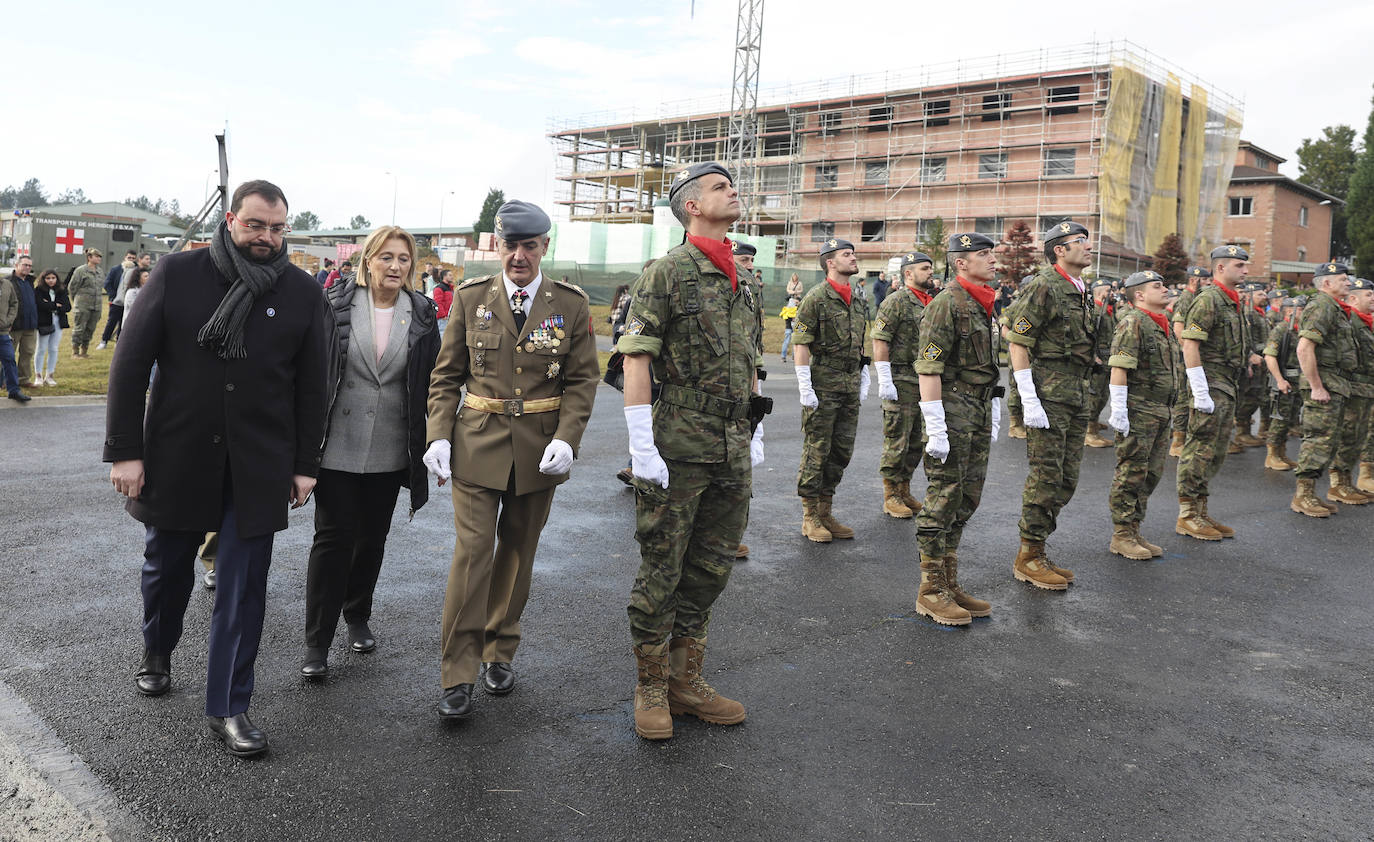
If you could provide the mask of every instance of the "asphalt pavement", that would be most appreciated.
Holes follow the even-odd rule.
[[[352,655],[340,634],[324,684],[302,681],[304,581],[314,508],[296,511],[276,544],[252,715],[272,741],[267,756],[234,760],[207,731],[203,718],[206,635],[213,595],[196,589],[168,696],[141,698],[131,682],[141,651],[139,581],[143,529],[125,513],[100,460],[104,407],[35,403],[0,413],[0,748],[20,746],[18,768],[0,776],[0,839],[702,839],[1368,839],[1374,823],[1374,610],[1370,600],[1374,505],[1316,522],[1288,511],[1293,475],[1265,472],[1259,448],[1229,458],[1213,487],[1210,512],[1239,531],[1237,539],[1208,544],[1174,535],[1173,459],[1142,529],[1167,554],[1147,563],[1109,555],[1107,501],[1114,451],[1086,450],[1080,486],[1049,545],[1053,558],[1078,576],[1068,593],[1039,592],[1011,578],[1025,460],[1024,441],[994,443],[987,487],[960,550],[962,583],[994,604],[993,616],[962,629],[944,629],[914,614],[917,566],[913,524],[881,514],[881,415],[876,396],[864,405],[855,457],[834,504],[837,516],[858,531],[857,539],[819,546],[802,539],[794,479],[801,445],[795,379],[782,370],[765,383],[778,409],[765,423],[768,461],[756,471],[747,561],[739,562],[714,614],[706,666],[711,682],[749,708],[745,724],[722,728],[679,717],[672,741],[648,744],[632,733],[633,664],[624,605],[637,564],[632,493],[613,478],[627,457],[620,395],[603,385],[572,479],[558,490],[539,551],[512,696],[478,696],[476,716],[456,726],[438,719],[438,627],[454,531],[446,488],[410,521],[399,503],[374,606],[375,653]],[[19,802],[28,785],[47,785],[79,819],[65,825]]]

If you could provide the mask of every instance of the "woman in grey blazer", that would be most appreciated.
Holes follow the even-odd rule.
[[[427,477],[423,463],[428,384],[441,342],[432,301],[413,289],[415,241],[403,228],[385,225],[370,235],[363,246],[356,281],[336,283],[326,292],[334,322],[330,409],[320,473],[315,490],[315,535],[309,558],[306,598],[306,653],[300,673],[310,679],[328,676],[328,653],[342,612],[353,652],[371,652],[377,643],[369,625],[373,595],[400,486],[409,487],[411,515],[427,501]]]

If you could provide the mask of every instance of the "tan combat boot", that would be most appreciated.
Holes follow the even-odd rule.
[[[1090,422],[1086,431],[1084,441],[1085,446],[1097,448],[1103,448],[1112,446],[1113,442],[1103,437],[1099,431],[1103,429],[1103,425],[1097,422]]]
[[[734,725],[744,721],[747,712],[740,702],[721,696],[701,675],[704,662],[706,638],[674,638],[669,646],[670,674],[667,689],[667,696],[670,712],[674,715],[691,715],[711,724]]]
[[[1267,439],[1270,427],[1270,419],[1262,416],[1259,427],[1256,433],[1256,438],[1267,441]]]
[[[1020,439],[1027,439],[1027,434],[1023,419],[1018,417],[1013,416],[1010,421],[1008,433],[1009,438]]]
[[[802,530],[804,537],[814,542],[823,543],[828,543],[832,541],[832,534],[825,527],[818,516],[819,500],[815,498],[803,498],[803,526]]]
[[[1236,432],[1235,441],[1243,447],[1254,447],[1263,445],[1265,442],[1261,439],[1250,434],[1249,419],[1236,422]]]
[[[822,524],[834,539],[852,539],[855,535],[854,530],[836,520],[831,513],[833,498],[824,497],[819,498],[818,515]]]
[[[638,677],[634,695],[634,720],[636,733],[643,738],[653,740],[668,739],[674,734],[668,699],[669,655],[667,643],[654,644],[642,644],[634,648],[637,665]]]
[[[900,491],[900,484],[884,477],[883,482],[884,491],[883,512],[894,518],[907,519],[913,517],[913,512],[902,499]]]
[[[918,500],[911,494],[910,487],[910,480],[900,483],[899,494],[904,504],[914,513],[919,512],[923,506],[922,502]]]
[[[1181,451],[1185,442],[1186,435],[1184,431],[1174,431],[1168,455],[1171,457],[1177,458],[1181,456]]]
[[[1325,518],[1331,516],[1331,512],[1315,494],[1315,479],[1306,479],[1299,477],[1297,480],[1295,494],[1290,504],[1290,509],[1297,513],[1316,518]]]
[[[1026,582],[1043,589],[1060,591],[1068,589],[1068,581],[1054,570],[1046,557],[1043,542],[1023,540],[1013,564],[1013,575],[1016,580]]]
[[[1109,546],[1109,552],[1134,560],[1147,560],[1153,557],[1152,551],[1138,543],[1130,526],[1122,524],[1115,524],[1113,530],[1113,534]]]
[[[932,559],[923,554],[920,561],[921,579],[915,607],[918,614],[928,617],[938,623],[946,625],[967,625],[971,623],[971,614],[959,605],[948,590],[944,558]]]
[[[1360,466],[1357,483],[1356,484],[1357,489],[1366,493],[1374,494],[1374,463],[1364,462]]]
[[[1208,522],[1223,538],[1234,538],[1236,534],[1235,530],[1225,525],[1218,521],[1209,514],[1207,506],[1208,497],[1199,497],[1197,500],[1197,509],[1202,518]]]
[[[1283,447],[1270,444],[1267,448],[1267,455],[1263,466],[1267,469],[1278,471],[1289,471],[1294,467],[1286,458]]]
[[[1179,497],[1180,512],[1176,525],[1176,533],[1201,540],[1212,541],[1218,541],[1222,539],[1222,534],[1213,527],[1211,523],[1200,514],[1197,499],[1191,498]]]
[[[974,597],[963,590],[958,581],[958,563],[957,554],[949,553],[943,558],[947,589],[950,595],[958,606],[968,612],[971,617],[987,617],[991,615],[991,604],[984,600]]]
[[[1233,434],[1230,440],[1226,453],[1229,455],[1244,453],[1245,447],[1239,439],[1238,434]]]
[[[1137,521],[1136,523],[1131,524],[1132,533],[1136,543],[1150,551],[1152,557],[1163,557],[1163,548],[1148,541],[1141,536],[1140,531],[1140,525]]]
[[[1370,502],[1373,498],[1361,492],[1351,484],[1350,476],[1348,472],[1343,471],[1332,468],[1329,472],[1330,489],[1328,494],[1329,498],[1339,503],[1350,505],[1364,505]]]
[[[735,555],[735,559],[743,559],[748,557],[749,553],[749,548],[747,544],[740,543],[737,548]]]

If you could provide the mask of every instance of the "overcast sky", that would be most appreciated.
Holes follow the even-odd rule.
[[[135,195],[178,199],[188,213],[200,206],[215,166],[213,135],[228,125],[231,183],[262,176],[283,186],[294,211],[312,210],[330,227],[360,212],[376,224],[391,221],[394,188],[397,223],[414,228],[459,221],[470,225],[489,186],[503,188],[508,197],[551,203],[556,165],[546,134],[552,121],[635,107],[653,114],[662,102],[730,95],[736,17],[733,0],[684,0],[638,3],[589,0],[522,4],[461,0],[379,3],[282,1],[199,4],[51,0],[8,4],[4,14],[12,120],[0,149],[0,186],[38,177],[50,194],[78,187],[96,201]],[[760,78],[762,89],[1021,51],[1126,39],[1244,102],[1244,138],[1290,159],[1282,171],[1297,176],[1295,147],[1328,125],[1348,122],[1362,135],[1369,115],[1374,69],[1363,50],[1374,38],[1374,4],[1310,0],[1297,6],[1262,0],[1238,6],[1192,2],[1077,4],[998,2],[940,6],[893,0],[769,0],[766,5]]]

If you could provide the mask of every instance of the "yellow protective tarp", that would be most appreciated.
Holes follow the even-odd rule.
[[[1181,82],[1175,75],[1169,74],[1165,85],[1157,154],[1153,176],[1153,190],[1150,196],[1146,218],[1144,246],[1146,253],[1154,253],[1167,235],[1178,230],[1179,163],[1182,126],[1182,105]]]
[[[1102,147],[1099,163],[1099,195],[1101,206],[1102,229],[1099,235],[1123,244],[1126,240],[1126,226],[1131,197],[1131,174],[1143,104],[1146,93],[1146,79],[1142,74],[1121,64],[1113,64],[1110,93],[1104,123]]]
[[[1179,189],[1179,232],[1183,246],[1194,259],[1199,259],[1202,251],[1202,233],[1199,227],[1199,206],[1204,158],[1208,96],[1206,89],[1194,83],[1190,88],[1191,98],[1186,132],[1183,141],[1184,151]]]

